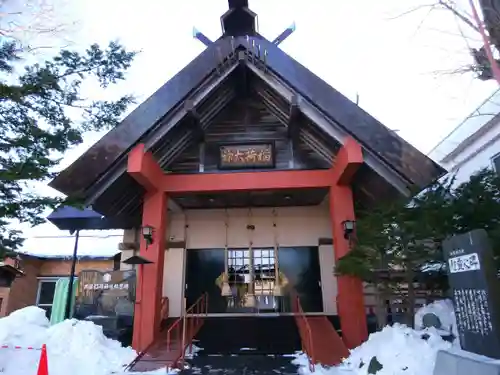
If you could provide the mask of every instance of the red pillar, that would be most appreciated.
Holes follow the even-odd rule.
[[[160,330],[161,318],[161,304],[163,284],[164,261],[167,219],[167,196],[163,190],[157,188],[161,183],[163,172],[150,153],[144,153],[144,145],[139,145],[130,152],[128,162],[127,172],[145,188],[146,192],[144,197],[143,208],[142,226],[150,226],[154,228],[152,243],[148,245],[141,235],[140,256],[152,262],[152,263],[139,266],[137,278],[132,347],[139,352],[145,350],[147,346],[151,344]]]
[[[330,189],[330,208],[335,259],[337,261],[351,250],[349,240],[344,238],[343,221],[348,220],[355,220],[353,196],[350,184],[355,172],[363,163],[362,151],[360,146],[354,139],[348,139],[338,154],[333,169],[333,183]],[[337,281],[337,300],[338,314],[340,318],[343,339],[347,347],[352,348],[356,347],[368,339],[368,334],[364,301],[363,285],[361,280],[350,276],[338,276]]]
[[[156,192],[152,193],[147,193],[144,199],[142,226],[148,225],[153,227],[155,231],[152,244],[147,245],[143,238],[141,239],[140,252],[141,256],[151,261],[153,263],[139,266],[139,274],[137,275],[135,312],[134,321],[133,342],[132,347],[140,352],[144,350],[152,342],[160,329],[161,319],[161,304],[163,284],[164,260],[165,249],[167,200],[166,194],[162,192]]]

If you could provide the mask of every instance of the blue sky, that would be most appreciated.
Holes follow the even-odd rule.
[[[360,106],[426,154],[490,94],[498,85],[494,82],[480,82],[471,74],[454,74],[450,72],[471,63],[467,48],[480,46],[480,37],[445,10],[431,10],[427,6],[399,17],[403,13],[430,2],[414,0],[355,0],[343,1],[321,0],[249,0],[251,9],[259,14],[259,32],[271,40],[295,20],[297,29],[282,45],[282,49],[352,100],[359,94]],[[116,38],[128,48],[141,51],[129,73],[127,81],[106,93],[94,91],[89,94],[95,96],[131,93],[144,100],[203,50],[204,46],[192,38],[193,25],[214,40],[219,37],[221,30],[219,17],[227,8],[227,0],[186,0],[180,1],[140,0],[67,0],[66,5],[59,15],[65,22],[78,21],[69,38],[73,47],[82,48],[94,42],[104,44]],[[72,239],[43,239],[38,236],[56,236],[62,234],[49,224],[26,231],[32,238],[26,242],[25,249],[31,252],[71,252]],[[85,247],[90,251],[115,251],[119,237],[108,237],[108,240],[89,238]],[[101,134],[89,134],[84,144],[67,153],[62,166],[67,166],[100,138]],[[467,11],[467,0],[460,0],[464,4]]]

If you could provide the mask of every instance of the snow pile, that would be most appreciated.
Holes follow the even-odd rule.
[[[425,327],[423,320],[426,314],[434,314],[438,318],[441,325],[440,330],[452,333],[456,339],[454,340],[454,344],[459,346],[458,333],[457,328],[457,324],[455,315],[453,302],[449,298],[444,300],[439,300],[425,306],[417,310],[415,317],[415,325],[416,329],[424,329]]]
[[[123,373],[124,367],[134,359],[137,354],[132,348],[123,348],[119,342],[105,337],[100,326],[88,321],[67,320],[55,325],[51,326],[45,315],[45,311],[35,306],[31,306],[14,312],[7,317],[0,319],[0,345],[41,348],[46,343],[50,375],[66,375],[70,373],[74,375],[109,375],[113,373]],[[36,375],[41,351],[14,349],[0,349],[0,370],[3,370],[3,375]],[[161,372],[154,372],[166,374],[166,369]]]
[[[199,354],[196,354],[203,349],[193,344],[191,347],[188,346],[185,351],[184,358],[187,359],[192,359]]]
[[[386,327],[381,331],[370,335],[368,340],[360,346],[352,350],[350,356],[341,365],[327,369],[317,365],[315,374],[342,375],[367,375],[369,366],[375,356],[382,368],[375,373],[378,375],[432,375],[435,363],[436,355],[439,350],[447,350],[451,348],[451,344],[443,340],[435,329],[428,329],[424,331],[416,331],[404,325],[396,324]],[[300,366],[300,373],[305,374],[309,373],[307,358],[304,354],[298,353],[293,363]]]

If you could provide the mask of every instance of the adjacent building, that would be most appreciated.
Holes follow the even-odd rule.
[[[463,121],[446,137],[437,144],[429,153],[428,156],[440,164],[451,174],[455,176],[457,184],[466,181],[470,175],[479,170],[486,167],[494,168],[500,173],[500,90],[497,90]]]
[[[6,259],[0,266],[0,280],[0,316],[5,316],[18,309],[32,305],[36,305],[47,311],[47,316],[50,317],[57,281],[62,278],[69,278],[72,260],[69,256],[53,256],[49,257],[21,254],[15,259]],[[78,258],[76,265],[76,276],[83,270],[98,270],[104,272],[119,268],[120,263],[119,256],[87,256]],[[10,279],[5,273],[14,276]]]

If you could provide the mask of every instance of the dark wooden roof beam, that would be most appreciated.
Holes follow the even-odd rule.
[[[302,119],[299,106],[300,97],[296,94],[292,95],[290,103],[289,103],[277,94],[272,92],[259,78],[255,77],[259,82],[254,82],[253,87],[254,91],[269,111],[286,127],[290,141],[289,147],[292,158],[297,152],[299,156],[304,154],[303,150],[299,147],[300,141],[308,148],[317,159],[329,166],[333,160],[334,156],[329,147],[314,134],[308,131],[303,134],[300,128]]]
[[[300,111],[299,104],[299,97],[297,94],[293,94],[291,98],[287,124],[288,130],[288,135],[290,139],[296,138],[298,136],[299,126]]]
[[[248,72],[246,65],[246,59],[247,59],[245,51],[241,50],[238,53],[238,66],[239,64],[237,75],[238,73],[239,78],[237,86],[238,95],[240,98],[244,98],[248,97],[249,93]]]
[[[225,89],[212,94],[210,98],[204,105],[200,107],[198,111],[200,118],[200,125],[204,131],[208,128],[214,119],[237,95],[236,89],[233,85],[229,84]]]
[[[255,87],[255,92],[267,109],[286,127],[288,122],[288,117],[286,109],[284,109],[265,91]]]
[[[155,152],[155,156],[159,165],[164,169],[168,166],[169,163],[179,155],[186,148],[194,142],[194,134],[193,130],[186,129],[182,134],[172,146],[167,148],[163,148],[156,153]]]
[[[197,111],[192,100],[190,99],[185,101],[185,110],[187,114],[187,121],[189,128],[193,134],[195,142],[200,142],[204,141],[204,130],[201,125],[200,116]]]
[[[58,176],[50,185],[70,196],[81,196],[91,201],[96,193],[116,182],[129,184],[129,188],[135,189],[126,179],[123,172],[124,156],[138,142],[148,142],[148,149],[161,142],[177,142],[181,135],[173,128],[186,116],[179,114],[186,98],[199,97],[201,92],[214,92],[217,88],[209,89],[210,85],[220,86],[216,81],[222,82],[234,65],[239,65],[236,51],[248,50],[246,63],[251,71],[249,80],[260,82],[266,92],[278,92],[279,101],[271,94],[268,103],[276,106],[276,114],[285,111],[285,126],[292,94],[297,93],[303,100],[299,104],[302,126],[308,126],[306,118],[312,123],[310,130],[315,139],[335,150],[335,142],[342,144],[345,137],[352,136],[362,144],[366,160],[365,167],[382,179],[387,186],[395,187],[404,194],[409,186],[416,185],[422,187],[442,175],[445,171],[362,109],[289,56],[274,44],[259,35],[240,37],[223,37],[214,42],[186,67],[125,118],[123,122],[100,140],[92,148]],[[109,200],[117,191],[113,187],[107,194],[99,194]],[[200,116],[212,116],[199,110]],[[212,106],[209,112],[214,113],[217,109]],[[154,135],[158,130],[164,134]],[[169,131],[168,138],[163,136]]]
[[[102,195],[119,177],[126,173],[126,163],[127,153],[124,153],[120,159],[116,163],[113,171],[103,176],[90,187],[86,192],[86,205],[90,205],[94,203],[96,199]],[[161,121],[154,131],[150,132],[150,137],[146,136],[144,140],[140,140],[146,144],[146,150],[149,150],[152,146],[156,144],[176,125],[188,114],[184,106],[178,106],[176,111],[175,108],[172,113]],[[212,79],[208,78],[204,87],[189,97],[195,107],[209,96],[213,92],[233,73],[237,66],[236,64],[221,75]]]
[[[216,66],[216,70],[218,74],[218,75],[222,75],[227,69],[225,68],[230,68],[231,66],[231,60],[233,60],[229,57],[232,55],[226,56],[225,56],[221,47],[217,45],[216,49],[216,53],[218,60],[218,65]]]
[[[235,88],[229,78],[220,88],[210,94],[202,104],[195,108],[193,100],[189,99],[185,101],[184,109],[188,115],[179,126],[179,131],[183,131],[176,140],[175,144],[170,144],[167,142],[158,142],[164,146],[159,148],[155,153],[158,162],[162,168],[167,169],[170,164],[186,149],[196,143],[201,143],[205,141],[205,134],[207,129],[218,114],[235,98],[236,94]]]
[[[185,105],[185,100],[182,106],[177,111],[173,113],[168,122],[165,122],[154,131],[150,133],[150,136],[145,138],[144,141],[147,150],[157,144],[168,134],[170,130],[188,116],[189,106],[187,109]],[[235,71],[237,65],[233,65],[229,70],[225,71],[223,75],[212,81],[202,90],[190,96],[189,100],[191,101],[190,107],[197,108],[200,103],[207,100],[210,95],[215,92],[218,87]],[[203,118],[204,114],[199,114]]]
[[[269,52],[266,60],[273,77],[279,77],[323,114],[328,119],[338,127],[351,135],[371,153],[406,181],[407,185],[423,188],[435,179],[443,175],[445,171],[438,165],[396,134],[392,132],[379,121],[321,79],[266,39],[257,37],[249,37],[257,40],[262,47]]]
[[[323,160],[327,162],[331,165],[334,159],[334,156],[330,150],[323,144],[316,139],[311,133],[304,129],[301,129],[299,137],[301,141],[305,143],[308,147],[320,156]]]
[[[307,100],[299,100],[300,112],[320,128],[328,135],[342,144],[347,137],[352,135],[329,119]],[[364,151],[365,162],[376,172],[403,194],[407,196],[410,194],[409,186],[413,184],[395,171],[366,147]],[[282,81],[270,72],[266,74],[260,70],[256,65],[249,64],[249,69],[256,75],[269,85],[273,90],[277,92],[287,101],[291,103],[294,91],[290,88]]]

